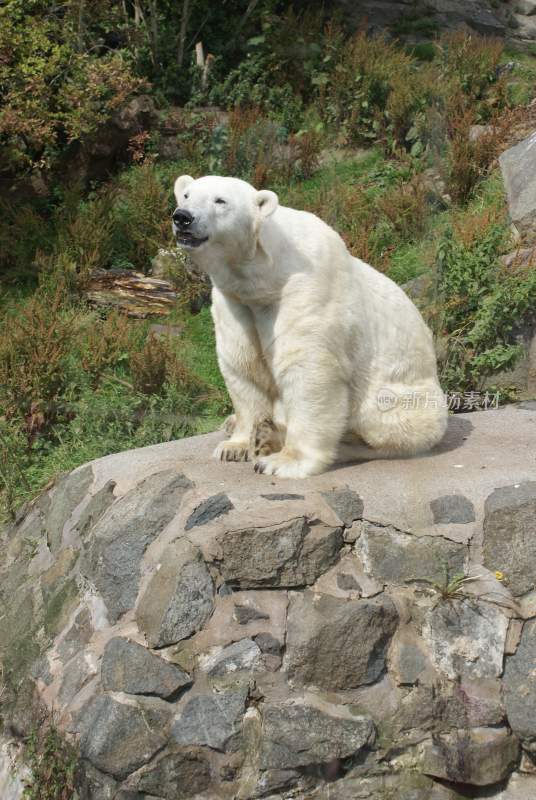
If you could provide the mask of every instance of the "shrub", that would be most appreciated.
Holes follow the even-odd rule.
[[[144,394],[157,394],[163,389],[167,376],[167,364],[169,356],[169,350],[161,340],[152,334],[147,340],[144,346],[139,352],[130,354],[130,370],[135,390]]]
[[[53,235],[52,226],[44,224],[44,220],[40,208],[27,202],[10,202],[0,199],[0,272],[3,278],[11,282],[35,279],[37,269],[36,264],[36,255],[38,251],[50,249],[52,243]]]
[[[45,291],[36,292],[16,314],[7,314],[0,333],[0,406],[7,419],[15,419],[19,421],[30,441],[43,430],[47,429],[61,416],[67,413],[65,391],[69,381],[69,369],[68,360],[72,339],[72,331],[75,315],[73,309],[66,309],[64,305],[65,293],[64,287],[59,285],[52,295]]]
[[[210,102],[222,105],[226,108],[257,108],[270,118],[276,119],[290,132],[299,130],[305,106],[313,99],[315,77],[325,61],[325,49],[322,45],[323,35],[323,11],[307,10],[298,14],[291,8],[280,15],[265,12],[261,21],[262,33],[248,40],[248,51],[237,67],[230,71],[221,83],[215,85],[209,95]]]
[[[441,375],[444,388],[457,391],[481,390],[485,376],[513,366],[521,352],[513,335],[516,326],[536,305],[536,272],[534,268],[505,271],[498,259],[506,240],[506,227],[503,221],[487,212],[472,219],[473,233],[469,222],[461,229],[449,228],[440,242],[437,259],[438,279],[438,303],[434,320],[436,332],[446,343],[446,351],[441,363]]]
[[[299,126],[303,112],[303,107],[300,97],[296,95],[289,83],[277,84],[277,72],[272,57],[254,54],[247,57],[235,70],[231,71],[225,81],[211,93],[211,101],[216,102],[229,109],[237,108],[259,108],[266,114],[280,120],[285,127],[291,130],[296,130]]]
[[[173,341],[170,337],[158,336],[150,334],[141,349],[130,354],[129,365],[134,389],[142,394],[149,395],[161,393],[167,383],[175,386],[184,394],[194,397],[199,395],[202,391],[208,391],[209,387],[188,369],[173,346]]]
[[[396,45],[388,42],[382,37],[368,37],[365,32],[360,32],[341,49],[340,56],[331,73],[325,75],[325,80],[320,84],[319,97],[320,106],[328,123],[339,129],[347,140],[353,142],[361,142],[375,138],[385,112],[394,79],[404,81],[409,85],[414,60]]]
[[[140,166],[135,166],[123,173],[117,183],[117,192],[113,200],[113,208],[111,216],[111,222],[113,226],[113,257],[115,266],[132,266],[144,272],[148,271],[151,260],[163,244],[171,241],[170,209],[171,197],[170,187],[162,185],[153,163],[148,160]]]
[[[391,75],[391,88],[386,103],[384,117],[381,124],[377,124],[378,134],[383,140],[384,148],[388,153],[409,150],[414,157],[421,155],[431,138],[429,110],[437,102],[439,75],[435,65],[427,65],[417,68],[414,61],[410,75],[407,70]]]
[[[320,155],[323,142],[323,128],[321,122],[311,129],[304,128],[290,138],[289,142],[290,148],[290,162],[294,176],[305,180],[311,177],[319,166]]]
[[[438,56],[445,81],[454,81],[473,106],[485,98],[491,85],[497,81],[498,75],[497,70],[504,47],[502,40],[481,37],[474,34],[470,35],[462,31],[443,34],[437,45]]]
[[[111,452],[156,443],[214,427],[227,409],[228,403],[215,362],[213,338],[206,313],[197,331],[195,350],[187,338],[147,336],[147,326],[113,312],[104,320],[81,305],[72,305],[58,286],[54,294],[46,282],[32,298],[18,303],[16,309],[5,314],[0,331],[0,511],[13,512],[19,502],[41,488],[55,474]]]
[[[488,128],[476,136],[472,135],[474,113],[472,109],[468,109],[452,114],[449,125],[449,140],[447,153],[445,175],[447,190],[455,203],[464,204],[471,197],[478,182],[488,171],[499,154],[508,128],[508,116],[503,116],[502,120],[494,120]]]
[[[218,125],[213,132],[213,136],[208,148],[210,154],[209,165],[211,172],[239,177],[250,182],[259,189],[282,180],[286,181],[296,178],[303,179],[311,176],[317,167],[324,138],[322,124],[317,122],[314,126],[304,128],[288,138],[286,128],[263,115],[259,108],[242,108],[237,106],[231,111],[227,125]]]
[[[257,188],[261,188],[271,171],[276,170],[278,160],[277,147],[281,136],[279,127],[273,122],[259,114],[259,109],[252,108],[244,110],[238,107],[231,112],[229,120],[227,144],[227,148],[223,165],[225,173],[229,175],[238,176],[255,183]]]
[[[68,18],[64,20],[62,14],[49,13],[48,4],[39,0],[25,8],[18,2],[7,3],[1,12],[0,39],[0,84],[3,90],[0,102],[0,140],[2,144],[2,167],[12,173],[23,172],[38,166],[45,169],[54,165],[59,149],[67,143],[80,140],[96,130],[131,95],[147,84],[133,74],[131,58],[126,51],[99,53],[94,47],[85,51],[80,37],[74,34]]]
[[[417,175],[406,182],[401,182],[380,196],[377,201],[376,206],[379,214],[387,220],[391,226],[398,242],[404,242],[420,236],[424,233],[426,224],[430,211],[427,201],[427,192],[421,177]]]
[[[43,253],[37,260],[38,266],[49,270],[54,268],[59,262],[73,264],[80,286],[84,285],[93,270],[110,266],[113,255],[114,222],[112,216],[115,193],[113,188],[91,195],[82,201],[77,191],[67,196],[65,201],[55,214],[56,238],[52,252],[48,258]]]
[[[31,260],[35,268],[47,272],[57,271],[72,274],[74,288],[83,289],[94,270],[113,267],[131,268],[148,273],[151,260],[163,244],[171,241],[171,187],[164,184],[153,162],[147,158],[143,164],[133,166],[123,172],[117,179],[81,199],[79,186],[66,193],[46,224],[53,230],[52,243],[48,243],[48,251],[39,245]]]
[[[327,67],[312,79],[317,86],[317,101],[327,125],[336,130],[341,143],[363,143],[373,139],[381,142],[387,153],[408,149],[417,157],[429,146],[442,149],[448,134],[447,125],[453,113],[459,117],[467,111],[472,113],[471,123],[492,119],[496,108],[506,105],[506,87],[498,76],[498,65],[502,50],[502,43],[463,33],[446,34],[436,44],[437,57],[433,62],[419,63],[413,54],[379,36],[371,37],[362,31],[342,44],[336,39],[335,55],[329,52],[329,34],[325,36]]]
[[[29,463],[29,454],[27,441],[18,426],[4,417],[0,417],[0,520],[2,510],[6,511],[11,518],[15,518],[17,506],[20,502],[21,497],[31,493],[31,487],[26,476]]]
[[[125,315],[112,311],[105,319],[96,319],[92,316],[87,320],[85,325],[81,326],[79,346],[79,362],[91,385],[95,387],[101,382],[107,372],[128,364],[129,354],[136,346],[140,336]]]

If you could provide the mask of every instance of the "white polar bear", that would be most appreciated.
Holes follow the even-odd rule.
[[[281,441],[256,460],[255,470],[287,478],[301,478],[322,472],[336,460],[407,456],[428,450],[442,439],[447,423],[447,410],[438,381],[432,336],[415,306],[396,284],[364,262],[351,256],[339,234],[313,214],[280,206],[275,192],[259,191],[240,179],[212,176],[197,179],[184,175],[175,181],[177,208],[172,217],[178,244],[187,249],[197,268],[209,274],[213,285],[212,302],[219,365],[235,409],[235,423],[230,438],[219,445],[214,455],[223,460],[247,460],[253,456],[250,440],[259,420],[273,420]]]

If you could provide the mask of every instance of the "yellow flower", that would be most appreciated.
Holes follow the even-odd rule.
[[[496,579],[499,581],[503,581],[505,577],[503,572],[498,570],[494,573]]]

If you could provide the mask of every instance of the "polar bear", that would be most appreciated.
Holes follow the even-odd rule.
[[[208,175],[196,180],[185,174],[175,181],[176,210],[173,214],[173,228],[179,246],[187,250],[197,268],[209,274],[212,284],[212,313],[215,326],[218,361],[235,410],[234,425],[229,438],[217,446],[215,457],[227,461],[255,460],[256,471],[285,478],[303,478],[322,472],[336,461],[409,456],[426,451],[442,439],[447,423],[447,409],[438,381],[432,336],[414,304],[393,281],[349,253],[341,237],[314,214],[281,206],[274,191],[258,190],[240,179]],[[260,425],[272,430],[259,455],[255,458],[254,439]]]

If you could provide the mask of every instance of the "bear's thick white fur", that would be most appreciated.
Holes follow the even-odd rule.
[[[408,456],[426,451],[440,441],[446,429],[447,412],[438,380],[432,336],[416,307],[393,281],[358,259],[351,256],[339,234],[313,214],[280,206],[274,192],[258,191],[240,179],[212,176],[196,179],[183,175],[174,183],[178,210],[187,210],[193,218],[184,237],[175,227],[179,244],[187,248],[198,269],[207,272],[212,282],[212,312],[215,325],[219,365],[234,405],[236,421],[231,437],[219,445],[214,455],[225,460],[247,460],[252,430],[258,419],[273,419],[282,436],[282,450],[258,458],[256,470],[288,478],[300,478],[319,473],[340,457],[345,460],[376,457]]]

